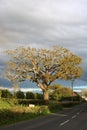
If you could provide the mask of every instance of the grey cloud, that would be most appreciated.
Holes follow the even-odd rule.
[[[19,46],[27,46],[29,45],[33,47],[47,47],[55,45],[58,45],[66,47],[83,58],[83,67],[85,70],[85,72],[87,72],[86,67],[87,62],[86,57],[87,53],[86,51],[87,45],[86,40],[87,42],[87,0],[43,0],[32,0],[0,0],[0,50],[9,49],[13,49]]]
[[[0,57],[0,78],[4,76],[6,67],[6,61],[3,61]]]

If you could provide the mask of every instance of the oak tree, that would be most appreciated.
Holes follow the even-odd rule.
[[[81,68],[79,65],[81,62],[81,58],[74,54],[69,50],[65,48],[57,46],[56,46],[49,49],[38,49],[29,47],[27,48],[24,47],[18,48],[14,50],[9,50],[5,52],[9,55],[10,55],[10,61],[8,62],[8,66],[6,72],[6,77],[12,81],[13,82],[19,82],[27,80],[31,80],[32,82],[36,82],[38,87],[42,88],[44,100],[49,100],[49,91],[51,83],[57,79],[66,79],[76,78],[80,77],[81,73],[82,73]]]

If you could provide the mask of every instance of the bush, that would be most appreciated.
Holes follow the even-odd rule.
[[[61,101],[73,101],[71,100],[76,101],[80,101],[81,99],[81,97],[79,96],[72,96],[74,97],[70,96],[68,97],[62,97]]]
[[[29,104],[40,105],[44,105],[45,104],[44,100],[38,99],[18,99],[17,102],[18,100],[18,104],[23,105],[27,105],[28,107]]]
[[[79,104],[79,102],[77,101],[72,101],[74,102],[68,101],[67,102],[63,102],[62,105],[62,107],[72,107]]]
[[[40,107],[38,111],[39,113],[45,115],[50,113],[49,107],[45,105],[44,105],[40,106]]]
[[[49,106],[49,110],[52,112],[59,112],[57,111],[62,110],[62,106],[61,103],[57,102],[54,101],[54,102],[51,101],[48,106]]]

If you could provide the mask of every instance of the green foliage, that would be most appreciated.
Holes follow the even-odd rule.
[[[51,113],[52,112],[59,112],[57,111],[62,110],[62,106],[61,103],[57,102],[53,101],[55,102],[50,102],[48,106]]]
[[[4,125],[13,123],[18,122],[23,120],[27,120],[28,118],[28,120],[34,118],[38,118],[36,117],[46,115],[52,113],[53,115],[53,112],[59,112],[57,111],[62,110],[62,107],[70,107],[78,104],[78,102],[66,102],[60,103],[57,101],[50,101],[48,105],[44,105],[44,103],[43,101],[43,105],[35,105],[35,107],[33,108],[29,108],[29,106],[24,104],[25,105],[21,104],[22,105],[18,104],[19,100],[22,101],[27,100],[25,101],[30,101],[27,99],[11,99],[3,98],[5,99],[0,99],[0,125]],[[34,99],[33,101],[36,102],[34,101],[38,101]]]
[[[43,99],[43,94],[30,92],[26,92],[26,99]]]
[[[59,84],[58,84],[51,86],[50,99],[56,100],[60,100],[64,97],[67,97],[72,96],[72,90],[68,87],[64,87]]]
[[[81,58],[72,53],[71,51],[65,48],[57,46],[54,47],[53,46],[50,50],[48,49],[40,49],[32,48],[28,47],[28,48],[23,47],[15,49],[16,50],[11,50],[7,51],[7,54],[11,56],[11,60],[8,63],[7,69],[6,72],[6,76],[11,82],[15,84],[16,83],[27,80],[31,80],[32,82],[36,82],[38,86],[39,87],[41,88],[44,94],[44,100],[49,100],[49,94],[48,92],[50,84],[57,79],[62,78],[60,79],[70,80],[75,79],[81,76],[82,72],[82,70],[80,66],[79,65],[81,62]]]
[[[66,102],[62,102],[62,107],[68,107],[66,108],[72,107],[79,104],[81,102],[76,101],[70,102],[72,101],[68,101]]]
[[[41,107],[40,105],[39,112],[40,114],[45,115],[50,113],[49,107],[46,105],[42,105]]]
[[[72,101],[72,96],[66,96],[68,97],[63,97],[62,96],[61,101],[66,101],[64,102],[68,101]],[[81,99],[81,97],[79,96],[73,96],[73,101],[80,101]]]
[[[63,87],[62,90],[62,97],[65,97],[72,96],[72,92],[71,88],[67,87]]]
[[[22,105],[26,105],[27,106],[30,104],[38,105],[42,105],[45,104],[45,101],[41,99],[18,99],[17,102],[18,100],[18,104]]]
[[[36,97],[36,95],[32,92],[26,92],[26,99],[35,99]]]
[[[10,91],[6,90],[1,90],[1,97],[4,98],[11,98],[12,97],[12,93]]]
[[[12,100],[14,99],[8,99],[4,98],[6,99],[0,99],[0,125],[6,124],[4,125],[8,124],[24,120],[28,119],[28,120],[33,118],[37,118],[39,116],[49,114],[49,111],[48,106],[40,105],[42,106],[36,106],[35,104],[35,107],[30,109],[28,105],[27,106],[23,105],[21,105],[17,104],[19,99],[18,100],[16,99]],[[13,104],[14,102],[14,106]]]
[[[43,94],[37,93],[36,94],[36,99],[43,99]]]
[[[61,100],[62,96],[61,94],[54,93],[50,95],[50,98],[53,100]]]
[[[15,94],[16,98],[20,99],[24,99],[25,97],[24,92],[20,91],[17,91]]]
[[[39,116],[44,114],[40,114],[36,111],[33,111],[29,112],[29,108],[28,110],[26,106],[26,108],[24,107],[16,107],[12,109],[6,109],[0,110],[0,126],[3,125],[9,124],[17,122],[24,120],[28,120],[33,118],[37,118]]]
[[[11,107],[10,102],[3,99],[0,99],[0,110],[3,109],[7,109]]]

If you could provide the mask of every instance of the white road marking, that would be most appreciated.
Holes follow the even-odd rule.
[[[76,117],[76,115],[75,115],[71,117],[73,118],[72,119]]]
[[[61,123],[60,126],[62,126],[70,121],[71,120],[66,120],[66,121]]]
[[[60,126],[62,126],[69,122],[71,120],[67,120],[61,123],[60,122]],[[77,115],[73,115],[72,118],[73,119],[78,115],[80,114],[82,110],[80,110],[80,111],[75,114]],[[68,116],[66,115],[59,114],[57,115],[64,116]]]
[[[76,114],[79,115],[81,113],[79,112]]]

